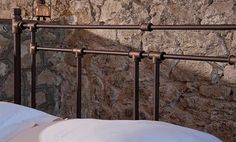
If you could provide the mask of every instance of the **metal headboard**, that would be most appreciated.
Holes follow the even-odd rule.
[[[150,31],[157,30],[236,30],[236,25],[154,25],[150,23],[146,24],[138,25],[59,25],[51,23],[44,23],[36,21],[23,21],[21,15],[21,9],[15,8],[13,11],[12,26],[12,30],[14,37],[14,102],[21,105],[21,55],[20,57],[21,49],[21,34],[24,29],[29,29],[31,33],[31,43],[30,47],[31,59],[31,105],[34,109],[36,106],[36,95],[35,97],[36,89],[36,55],[38,51],[49,51],[66,52],[70,52],[75,54],[77,59],[77,117],[81,119],[81,79],[82,57],[88,54],[97,54],[132,57],[134,64],[134,83],[133,90],[134,88],[133,100],[134,98],[133,107],[133,119],[138,120],[139,118],[139,62],[144,58],[148,58],[152,59],[153,63],[154,81],[153,85],[154,105],[154,120],[159,120],[159,114],[160,76],[160,65],[163,60],[168,59],[190,60],[201,61],[227,62],[230,64],[236,64],[236,56],[221,57],[205,56],[183,55],[171,54],[167,54],[163,52],[159,52],[131,51],[115,51],[101,50],[79,49],[66,49],[46,47],[42,47],[36,44],[36,33],[37,29],[44,28],[76,29],[102,29],[133,30]]]

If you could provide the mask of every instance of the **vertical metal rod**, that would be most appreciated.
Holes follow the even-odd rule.
[[[82,55],[81,55],[77,53],[76,52],[77,56],[76,55],[77,59],[77,115],[76,113],[77,118],[81,118],[81,105],[82,107],[81,102],[82,104],[81,100],[81,96],[82,86],[81,88],[82,84],[82,80],[81,82],[82,78]]]
[[[154,103],[154,120],[159,121],[160,115],[159,109],[160,105],[160,96],[159,98],[160,94],[160,67],[161,61],[156,59],[153,59],[154,67],[154,84],[153,88],[154,87],[153,91]]]
[[[14,9],[13,10],[12,28],[14,47],[14,52],[13,50],[14,58],[14,103],[19,104],[21,104],[21,31],[22,33],[20,26],[19,27],[19,22],[22,20],[21,15],[21,9],[17,8],[16,8]]]
[[[135,120],[139,120],[139,65],[140,59],[135,57],[134,58],[134,94],[133,98],[134,96],[133,101],[134,99],[133,106],[133,119]]]
[[[32,108],[36,108],[36,50],[38,50],[34,48],[36,48],[36,38],[35,36],[36,32],[35,28],[32,27],[30,28],[31,32],[31,48],[30,46],[31,50],[30,48],[31,54],[31,106]]]
[[[14,103],[19,104],[21,104],[21,50],[20,52],[21,37],[19,33],[14,33]]]

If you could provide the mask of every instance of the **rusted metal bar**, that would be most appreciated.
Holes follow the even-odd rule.
[[[74,49],[73,52],[75,53],[77,60],[77,104],[76,102],[77,106],[77,110],[76,114],[77,118],[81,118],[82,106],[82,98],[81,100],[82,96],[81,98],[82,94],[82,64],[83,50],[85,49]]]
[[[229,62],[229,61],[228,57],[223,57],[207,56],[202,56],[186,55],[182,55],[170,54],[166,54],[162,57],[164,57],[164,59],[173,59],[186,60],[190,60],[201,61],[205,61],[220,62]]]
[[[153,112],[154,116],[154,120],[159,121],[160,115],[160,111],[159,113],[160,107],[160,67],[161,61],[155,58],[153,58],[153,62],[154,66],[153,65],[154,77],[154,87],[153,91],[154,101],[154,108]]]
[[[73,52],[73,49],[69,49],[59,48],[53,48],[49,47],[51,48],[45,47],[37,47],[37,51],[41,51],[39,50],[45,51],[49,51],[62,52]]]
[[[27,25],[26,28],[30,28],[30,24],[35,23],[36,22],[44,24],[42,23],[45,23],[41,21],[29,20],[22,20],[22,23],[24,23],[24,25]],[[12,19],[3,19],[5,18],[1,19],[0,17],[0,24],[6,24],[11,25],[12,23]],[[56,22],[54,21],[50,21],[51,24],[56,24]]]
[[[160,117],[160,66],[161,62],[165,59],[162,57],[166,54],[163,52],[147,52],[149,53],[144,53],[143,56],[148,57],[153,60],[153,72],[154,74],[153,75],[154,77],[153,90],[154,105],[153,112],[154,118],[153,119],[157,121],[159,121]]]
[[[37,27],[38,28],[53,28],[68,29],[112,29],[127,30],[127,29],[131,30],[135,30],[140,29],[140,25],[66,25],[46,23],[42,24],[38,24]],[[28,23],[27,25],[25,22],[24,27],[28,27]]]
[[[32,108],[36,108],[36,54],[31,54],[31,106]],[[32,46],[31,48],[36,48]],[[35,50],[36,49],[32,49],[30,50]],[[31,51],[33,52],[35,51]]]
[[[127,56],[129,55],[129,52],[125,51],[116,51],[100,50],[92,50],[84,49],[83,52],[85,54],[97,54],[112,55]],[[37,50],[40,51],[40,50],[49,51],[65,52],[74,52],[79,49],[72,49],[58,48],[46,47],[48,48],[42,47],[38,47]]]
[[[134,87],[133,102],[133,119],[135,120],[139,120],[139,62],[140,62],[142,57],[143,51],[139,52],[133,51],[129,51],[131,52],[128,52],[129,57],[131,57],[133,59],[134,63]]]
[[[12,19],[0,19],[0,24],[10,24],[8,25],[12,24]]]
[[[53,28],[72,29],[108,29],[127,30],[139,30],[144,31],[163,30],[236,30],[236,24],[232,24],[212,25],[154,25],[151,23],[144,23],[140,25],[65,25],[64,23],[64,25],[52,23],[41,23],[37,25],[37,28]],[[27,28],[29,26],[27,22],[24,22],[26,23],[22,25]]]
[[[137,58],[135,58],[134,61],[134,98],[133,98],[134,100],[133,105],[133,109],[134,113],[133,114],[133,119],[135,120],[139,120],[139,64],[140,60]]]
[[[30,47],[31,59],[31,106],[32,108],[36,108],[36,76],[37,78],[36,73],[36,55],[37,51],[36,36],[36,27],[35,27],[37,23],[35,23],[30,27],[31,37],[31,43]]]
[[[234,24],[224,24],[220,25],[153,25],[152,24],[151,29],[156,30],[236,30],[236,25]]]
[[[22,20],[21,15],[21,9],[17,8],[15,8],[14,10],[13,8],[12,29],[13,36],[14,48],[14,82],[14,103],[19,104],[21,104],[21,33],[22,31],[19,25],[20,21]]]
[[[81,82],[82,78],[81,80],[82,74],[82,56],[83,55],[79,54],[77,56],[77,118],[81,118],[81,107],[82,105],[81,98],[82,86],[81,88],[82,84],[82,80]]]
[[[86,50],[85,48],[84,53],[89,54],[97,54],[112,55],[127,56],[130,54],[126,51],[115,51],[101,50]]]
[[[234,64],[236,61],[236,57],[232,55],[228,57],[224,57],[208,56],[204,56],[186,55],[170,54],[166,54],[163,52],[161,52],[162,60],[169,59],[189,60],[202,61],[222,62],[229,62],[230,64]],[[130,56],[130,52],[124,51],[118,51],[100,50],[94,50],[86,49],[82,51],[86,54],[96,54],[113,55],[126,56]],[[48,47],[47,48],[43,47],[37,47],[37,50],[51,51],[64,52],[75,52],[73,51],[77,49],[54,48]],[[156,57],[160,56],[160,53],[156,52],[149,53],[147,52],[142,52],[140,56],[141,58],[148,57]],[[141,52],[137,52],[138,54]]]

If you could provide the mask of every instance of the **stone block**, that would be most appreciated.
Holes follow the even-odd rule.
[[[235,67],[231,65],[232,66],[226,66],[224,70],[224,76],[222,77],[222,81],[226,82],[227,83],[236,84],[236,71]]]
[[[203,95],[205,97],[214,99],[218,99],[225,100],[230,97],[231,93],[231,91],[232,91],[230,87],[219,85],[203,85],[199,87],[200,95]]]
[[[41,84],[53,85],[58,86],[61,84],[62,80],[58,75],[54,73],[47,69],[43,71],[38,75],[38,82],[36,83]]]
[[[11,42],[11,39],[9,39],[0,34],[0,55],[3,56],[3,53],[8,50]]]

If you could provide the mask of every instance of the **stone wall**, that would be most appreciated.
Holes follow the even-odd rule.
[[[211,133],[228,142],[236,140],[236,68],[223,63],[169,60],[163,62],[161,66],[161,120]],[[230,0],[136,0],[52,0],[53,15],[52,19],[60,23],[79,24],[139,24],[145,22],[151,22],[155,24],[236,24],[236,1]],[[80,47],[78,48],[121,50],[127,50],[131,49],[163,51],[170,53],[202,55],[226,56],[234,52],[236,45],[236,32],[230,31],[156,31],[143,33],[139,31],[99,30],[37,30],[37,41],[40,45],[54,47],[61,47],[65,46],[69,48]],[[133,82],[132,73],[133,64],[131,59],[119,57],[114,58],[110,56],[86,55],[83,59],[83,117],[92,117],[104,119],[131,119],[132,113],[132,88]],[[75,117],[75,105],[76,65],[74,55],[61,53],[39,52],[37,56],[37,100],[38,108],[53,114],[64,117]],[[10,25],[0,25],[0,100],[13,101],[13,47],[11,29]],[[146,59],[141,62],[140,70],[141,74],[140,85],[141,89],[140,118],[145,119],[152,119],[152,87],[153,79],[152,64],[150,60]],[[23,105],[30,105],[30,61],[29,48],[30,36],[28,32],[23,32],[22,37],[22,83]],[[31,10],[32,4],[30,0],[0,0],[0,18],[10,18],[12,8],[19,5],[23,10],[23,17],[31,20]]]

